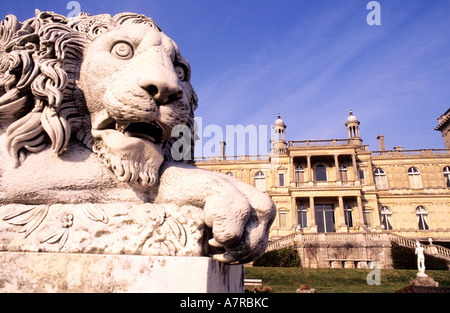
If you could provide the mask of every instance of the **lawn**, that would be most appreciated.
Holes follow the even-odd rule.
[[[295,293],[297,288],[302,284],[307,284],[316,290],[317,293],[391,293],[409,285],[409,279],[416,276],[418,270],[405,270],[381,269],[381,285],[368,285],[366,279],[371,270],[357,269],[324,269],[265,267],[245,267],[245,278],[254,278],[262,279],[263,286],[270,286],[274,293]],[[438,271],[430,270],[425,273],[438,282],[440,287],[450,287],[450,271]]]

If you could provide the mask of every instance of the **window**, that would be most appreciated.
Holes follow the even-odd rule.
[[[367,227],[372,227],[372,214],[371,210],[367,209],[363,210],[363,218],[365,225],[369,226]]]
[[[444,168],[443,172],[447,188],[448,187],[450,187],[450,167],[448,166]]]
[[[285,185],[285,173],[279,173],[279,185],[280,187],[284,187]]]
[[[266,191],[266,183],[265,176],[263,172],[260,171],[255,174],[255,186],[258,190],[262,191]]]
[[[380,168],[376,168],[374,172],[375,184],[377,189],[386,189],[388,188],[387,185],[386,175],[384,170]]]
[[[365,174],[364,170],[359,170],[359,177],[361,184],[361,185],[365,185]]]
[[[327,181],[327,176],[326,167],[323,165],[317,165],[315,169],[315,180],[318,181]]]
[[[298,182],[304,182],[305,180],[305,175],[304,177],[305,172],[303,167],[301,166],[296,166],[295,169],[295,181]]]
[[[418,169],[414,167],[412,167],[408,169],[408,173],[410,186],[412,188],[422,188],[422,183],[420,173]]]
[[[280,229],[286,229],[287,227],[287,210],[283,209],[279,211],[279,225]]]
[[[307,226],[307,209],[305,205],[300,205],[297,207],[297,211],[298,225],[300,228],[306,228]]]
[[[324,233],[325,232],[334,232],[335,230],[335,222],[334,209],[333,205],[329,204],[316,204],[315,207],[315,220],[318,227],[318,232]]]
[[[347,227],[353,227],[352,209],[349,205],[344,205],[345,225],[346,223]]]
[[[416,214],[418,226],[419,230],[428,230],[429,228],[428,212],[426,208],[422,206],[420,206],[416,208]]]
[[[382,208],[381,206],[380,212],[381,226],[382,226],[384,230],[391,230],[393,229],[392,224],[392,212],[390,208],[385,206],[383,206]]]
[[[233,177],[234,176],[232,172],[227,172],[226,175]]]
[[[342,182],[346,182],[348,181],[347,168],[345,165],[340,165],[339,168],[340,179]]]

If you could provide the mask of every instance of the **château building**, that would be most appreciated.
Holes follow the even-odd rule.
[[[383,135],[378,136],[379,147],[377,151],[370,150],[368,145],[364,145],[360,131],[360,122],[351,110],[345,124],[347,131],[347,139],[286,141],[287,127],[279,115],[272,127],[275,135],[271,142],[271,155],[247,156],[226,156],[223,149],[220,157],[196,159],[195,166],[231,175],[267,193],[276,204],[277,214],[270,232],[270,240],[274,241],[301,233],[306,238],[308,234],[327,234],[330,239],[332,234],[395,234],[405,238],[416,240],[450,241],[450,109],[439,118],[439,125],[435,129],[442,132],[447,149],[433,149],[405,150],[401,147],[396,147],[392,150],[386,150]]]

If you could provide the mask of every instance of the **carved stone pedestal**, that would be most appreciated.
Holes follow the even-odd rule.
[[[416,278],[415,279],[411,279],[410,283],[413,285],[418,286],[424,286],[439,287],[439,283],[437,282],[426,274],[424,273],[420,273],[420,272],[416,274]]]
[[[243,265],[225,265],[207,257],[173,257],[130,255],[70,254],[56,253],[0,252],[0,292],[48,293],[46,292],[95,293],[120,292],[189,293],[201,293],[210,292],[223,293],[227,292],[238,293],[243,292]]]

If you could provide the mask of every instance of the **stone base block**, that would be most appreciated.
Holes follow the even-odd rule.
[[[410,282],[413,285],[420,286],[424,286],[439,287],[439,283],[437,282],[426,274],[424,273],[422,273],[418,272],[415,279],[411,279]]]
[[[128,255],[74,254],[54,253],[6,252],[0,252],[0,292],[47,293],[112,293],[116,292],[155,293],[204,293],[208,292],[219,293],[243,293],[243,265],[226,265],[207,257],[175,257]]]

